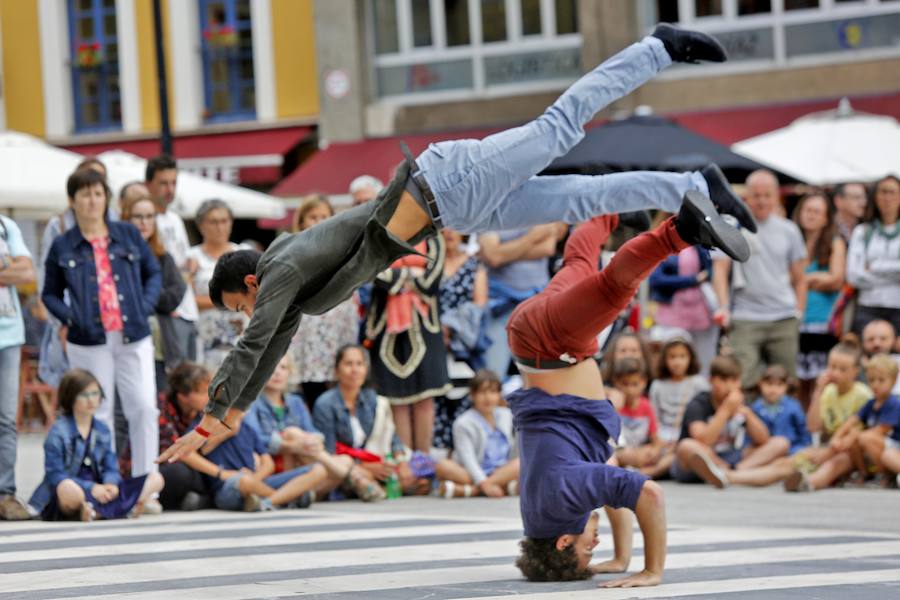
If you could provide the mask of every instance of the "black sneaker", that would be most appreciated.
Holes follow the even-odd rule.
[[[710,192],[709,196],[718,211],[735,217],[742,227],[753,233],[757,233],[757,224],[749,209],[741,198],[734,193],[729,183],[720,168],[715,164],[710,164],[699,171],[707,183]]]
[[[715,38],[700,32],[681,29],[673,25],[665,23],[659,23],[651,35],[662,41],[666,50],[674,62],[691,63],[696,63],[702,60],[712,62],[725,62],[727,58],[727,53],[720,43]]]
[[[642,211],[637,211],[622,213],[618,215],[619,226],[623,225],[641,232],[649,230],[651,223],[649,215],[646,211],[640,210]]]
[[[675,221],[675,228],[679,235],[685,242],[702,245],[708,248],[713,247],[719,248],[736,261],[745,262],[750,256],[750,251],[748,243],[739,231],[725,222],[716,210],[711,200],[698,191],[688,191],[684,197],[681,209]]]

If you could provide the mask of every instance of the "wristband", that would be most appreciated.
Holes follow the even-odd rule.
[[[209,431],[208,431],[199,425],[195,427],[194,431],[196,432],[204,438],[208,439],[211,435]]]

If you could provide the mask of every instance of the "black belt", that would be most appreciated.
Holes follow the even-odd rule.
[[[573,362],[569,362],[561,360],[551,359],[545,360],[538,358],[525,358],[513,355],[514,362],[529,368],[545,370],[550,370],[566,368],[574,366],[579,361]]]
[[[405,142],[400,142],[401,151],[410,165],[410,175],[405,186],[405,190],[411,194],[420,206],[428,212],[436,229],[443,229],[442,217],[434,195]]]

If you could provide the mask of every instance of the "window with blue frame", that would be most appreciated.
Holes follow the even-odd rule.
[[[104,131],[121,128],[121,99],[119,85],[118,48],[115,0],[68,0],[69,35],[71,47],[71,65],[75,123],[75,131],[80,132]]]
[[[210,122],[249,119],[255,118],[255,90],[250,5],[250,0],[199,0],[203,64],[206,120]]]

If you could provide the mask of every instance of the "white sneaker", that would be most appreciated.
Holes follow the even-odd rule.
[[[701,452],[696,452],[690,458],[688,462],[691,469],[703,479],[719,489],[723,489],[729,486],[729,482],[726,474],[712,459],[712,458]],[[704,477],[705,474],[710,477]]]
[[[149,498],[143,505],[142,515],[159,515],[163,513],[163,508],[160,503],[158,499],[154,498]]]

